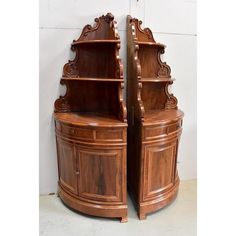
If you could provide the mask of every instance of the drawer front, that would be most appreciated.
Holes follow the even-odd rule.
[[[93,141],[94,139],[94,131],[93,129],[77,127],[73,126],[70,126],[65,124],[61,124],[61,133],[67,136],[75,137],[76,138],[86,141]]]
[[[113,141],[121,142],[125,142],[126,140],[126,129],[120,129],[122,128],[116,129],[108,128],[106,129],[97,129],[96,132],[96,140],[99,141],[110,141],[115,142]]]
[[[126,142],[126,128],[104,128],[98,127],[100,128],[94,127],[88,127],[90,128],[84,127],[78,127],[70,125],[69,125],[56,121],[55,126],[56,126],[56,130],[64,135],[69,137],[72,138],[90,142]]]
[[[182,127],[182,120],[178,120],[180,121],[168,125],[156,126],[150,126],[144,127],[143,132],[143,140],[149,140],[159,138],[159,137],[167,135],[171,133],[175,132]]]

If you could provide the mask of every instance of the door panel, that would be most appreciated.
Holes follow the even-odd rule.
[[[121,201],[121,193],[122,173],[121,169],[122,165],[122,150],[95,150],[82,148],[77,146],[76,149],[76,155],[79,160],[79,169],[80,173],[79,178],[79,185],[78,187],[80,196],[86,198],[94,200],[111,201]]]
[[[59,178],[60,182],[65,188],[74,193],[77,193],[77,184],[75,170],[75,162],[74,147],[73,143],[64,141],[59,138],[57,138],[58,146],[57,144],[58,154],[59,174]]]
[[[175,179],[175,173],[176,151],[176,142],[170,145],[166,146],[160,146],[156,144],[149,146],[145,146],[144,170],[144,194],[143,196],[144,200],[147,200],[156,196],[156,195],[168,190],[169,188],[173,186]]]

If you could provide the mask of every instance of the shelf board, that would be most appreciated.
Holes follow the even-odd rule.
[[[138,81],[143,82],[171,82],[175,81],[175,79],[166,77],[161,78],[163,77],[153,77],[151,78],[140,78],[142,79]]]
[[[54,113],[54,117],[55,119],[65,123],[81,126],[96,127],[126,127],[128,124],[121,121],[116,117],[109,114],[103,113],[99,113],[93,112],[93,113],[73,112],[66,112],[62,113]]]
[[[120,40],[107,40],[103,39],[105,40],[93,40],[79,41],[73,42],[72,45],[85,44],[93,44],[108,43],[120,43]]]
[[[137,43],[139,45],[153,46],[157,46],[164,47],[165,49],[166,45],[160,43],[152,42],[147,42],[139,41],[135,41],[135,43]]]
[[[161,124],[166,123],[173,122],[181,117],[183,117],[184,113],[181,110],[177,109],[170,109],[166,110],[151,110],[145,111],[144,118],[144,120],[143,125],[146,126],[146,125]]]
[[[123,82],[123,79],[109,78],[99,78],[83,77],[62,77],[62,80],[71,80],[86,81],[96,81],[111,82]]]

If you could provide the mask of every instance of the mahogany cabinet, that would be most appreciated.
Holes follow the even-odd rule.
[[[175,96],[169,93],[168,88],[174,81],[171,77],[170,73],[171,71],[169,66],[161,60],[161,54],[163,54],[165,45],[155,42],[150,28],[141,29],[142,22],[128,15],[127,20],[127,99],[128,121],[128,145],[127,164],[128,188],[137,208],[139,219],[146,219],[146,214],[157,210],[167,205],[174,200],[177,194],[179,183],[179,179],[176,166],[179,141],[182,130],[182,124],[183,112],[177,108],[177,100]]]
[[[61,83],[67,87],[66,93],[55,101],[54,110],[59,179],[58,184],[59,187],[58,194],[62,201],[71,208],[80,212],[96,216],[121,218],[122,223],[127,221],[126,178],[127,123],[127,114],[126,107],[123,97],[124,80],[123,79],[123,66],[119,57],[120,41],[116,23],[112,14],[108,13],[107,15],[96,18],[94,26],[86,25],[78,39],[73,41],[71,48],[75,53],[75,58],[64,65]]]

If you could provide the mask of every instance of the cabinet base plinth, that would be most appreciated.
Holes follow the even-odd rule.
[[[134,202],[138,213],[137,213],[140,220],[145,220],[147,216],[148,213],[151,213],[159,210],[167,206],[173,202],[177,196],[178,192],[179,184],[179,177],[177,177],[174,185],[170,190],[164,193],[157,196],[156,198],[149,201],[142,202],[138,203],[137,198],[136,200],[135,196],[130,188],[129,189],[130,196],[133,202]]]
[[[179,185],[179,178],[178,176],[175,182],[175,185],[168,191],[167,192],[160,195],[155,199],[150,201],[140,203],[139,205],[138,214],[140,220],[146,219],[146,214],[149,213],[157,211],[167,206],[173,202],[177,196]]]
[[[86,214],[94,216],[104,217],[113,218],[120,218],[122,223],[128,221],[127,216],[127,205],[104,205],[94,204],[82,201],[81,200],[76,198],[69,194],[69,193],[59,186],[58,189],[58,194],[60,198],[63,202],[66,205],[70,208],[76,211]]]

